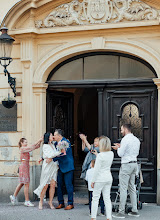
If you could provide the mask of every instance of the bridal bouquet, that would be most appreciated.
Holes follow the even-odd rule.
[[[59,151],[65,150],[66,151],[69,147],[69,145],[67,141],[62,141],[58,143],[57,148]]]

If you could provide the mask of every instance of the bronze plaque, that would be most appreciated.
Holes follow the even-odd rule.
[[[0,131],[17,131],[17,106],[16,104],[13,108],[9,109],[5,108],[1,103],[0,106]]]

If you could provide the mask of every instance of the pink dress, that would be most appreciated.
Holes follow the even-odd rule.
[[[30,156],[29,152],[30,152],[40,147],[40,145],[36,146],[35,145],[28,147],[29,146],[25,147],[21,147],[20,150],[20,156],[21,164],[19,168],[19,182],[25,184],[29,183],[30,181],[30,165],[29,167]]]
[[[21,153],[20,156],[21,164],[19,168],[19,182],[25,184],[29,183],[30,181],[30,175],[29,168],[30,170],[29,164],[30,156],[29,152],[25,152],[27,153]]]

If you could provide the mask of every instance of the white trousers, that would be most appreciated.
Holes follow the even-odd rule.
[[[112,181],[110,182],[95,182],[93,192],[92,203],[91,214],[92,218],[96,219],[98,209],[99,199],[102,191],[102,193],[105,206],[106,213],[107,219],[111,220],[112,218],[112,206],[110,197],[110,193],[111,189]]]

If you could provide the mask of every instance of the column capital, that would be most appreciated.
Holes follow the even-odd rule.
[[[154,82],[157,86],[158,91],[160,88],[160,79],[159,78],[155,78],[156,79],[153,79]]]
[[[34,83],[32,84],[33,92],[34,93],[46,93],[47,87],[48,89],[48,84],[46,83]]]

